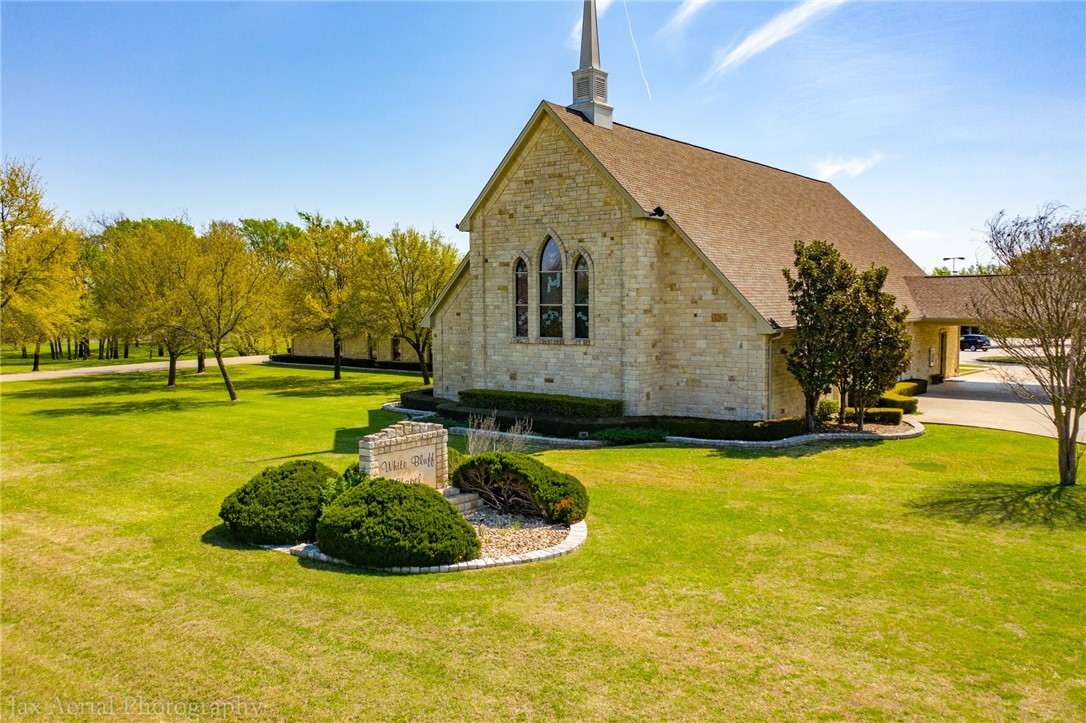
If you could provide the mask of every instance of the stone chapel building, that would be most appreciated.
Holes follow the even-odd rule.
[[[615,123],[607,99],[607,74],[600,68],[594,0],[586,0],[580,66],[573,74],[573,103],[565,107],[542,101],[457,228],[470,233],[470,250],[423,322],[433,329],[434,396],[455,399],[462,389],[487,388],[622,399],[627,415],[666,415],[752,420],[803,414],[803,397],[781,353],[795,331],[782,268],[792,268],[794,240],[829,240],[856,268],[889,267],[886,289],[909,309],[913,360],[903,379],[957,375],[959,323],[965,323],[962,279],[930,277],[830,184]]]

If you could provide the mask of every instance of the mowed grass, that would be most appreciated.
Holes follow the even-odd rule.
[[[328,371],[249,366],[232,368],[243,402],[230,405],[217,375],[181,374],[181,387],[168,391],[160,373],[2,385],[3,512],[2,701],[35,702],[46,711],[58,695],[63,702],[137,699],[201,703],[241,698],[272,719],[847,719],[958,718],[1081,719],[1086,711],[1083,562],[1086,551],[1086,494],[1053,490],[1055,442],[1033,436],[934,426],[919,440],[754,453],[659,446],[543,453],[543,460],[582,479],[591,494],[588,542],[571,556],[530,565],[451,575],[394,576],[342,569],[231,543],[216,517],[222,498],[264,466],[308,456],[342,468],[355,458],[358,437],[397,420],[379,406],[419,380],[391,374],[351,373],[333,383]]]

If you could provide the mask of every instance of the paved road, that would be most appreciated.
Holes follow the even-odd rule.
[[[0,382],[10,382],[40,380],[74,377],[91,376],[158,371],[166,371],[169,367],[168,361],[129,364],[85,367],[34,372],[24,372],[0,375]],[[242,364],[263,363],[269,360],[268,355],[249,356],[224,358],[224,365],[228,366]],[[197,360],[184,360],[177,363],[177,369],[196,369]],[[208,357],[207,362],[208,371],[213,367],[218,368],[214,357]]]
[[[1007,380],[1016,380],[1025,384],[1033,392],[1040,395],[1040,390],[1029,373],[1023,367],[1012,365],[992,365],[990,369],[951,379],[940,385],[930,385],[926,394],[919,396],[919,411],[923,413],[917,418],[923,423],[941,423],[1015,431],[1051,437],[1055,437],[1055,429],[1044,413],[1046,406],[1021,401],[1012,392]],[[1086,443],[1086,427],[1080,432],[1080,441]],[[963,351],[963,362],[966,355]]]

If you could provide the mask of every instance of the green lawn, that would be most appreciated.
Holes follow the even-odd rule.
[[[266,465],[311,456],[341,468],[354,458],[359,436],[397,420],[379,406],[419,381],[407,375],[356,373],[332,383],[329,371],[251,366],[231,369],[243,401],[230,405],[217,375],[182,373],[180,388],[166,390],[160,375],[130,375],[2,385],[2,710],[6,718],[12,705],[102,701],[154,703],[236,700],[263,706],[259,717],[301,720],[392,719],[851,719],[956,718],[1081,719],[1086,713],[1084,646],[1086,495],[1053,493],[1055,442],[1041,437],[936,426],[918,440],[757,453],[656,447],[546,452],[545,461],[582,479],[592,496],[587,544],[570,556],[531,565],[449,575],[391,576],[327,566],[231,543],[216,517],[222,497]]]

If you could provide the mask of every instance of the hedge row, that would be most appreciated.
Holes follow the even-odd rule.
[[[472,416],[487,416],[494,415],[500,427],[504,430],[512,426],[518,419],[531,418],[534,433],[549,436],[575,438],[581,433],[615,435],[604,430],[648,429],[662,431],[667,436],[680,436],[709,439],[755,441],[771,441],[806,433],[805,421],[800,418],[786,418],[762,421],[715,420],[698,418],[658,416],[575,417],[506,411],[467,407],[448,402],[439,405],[438,412],[444,420],[453,420],[467,427]],[[618,443],[617,439],[606,439]]]
[[[915,396],[926,391],[926,381],[910,380],[897,383],[894,387],[881,395],[877,402],[877,406],[883,408],[896,408],[901,409],[907,414],[916,414],[918,406],[918,401]]]
[[[462,406],[493,410],[512,411],[592,418],[621,416],[623,412],[623,401],[619,400],[513,391],[476,389],[459,391],[459,401]]]
[[[419,365],[417,361],[377,361],[370,359],[360,359],[341,357],[341,366],[352,368],[372,368],[419,372]],[[270,356],[270,361],[285,363],[322,365],[329,366],[334,365],[334,358],[330,356],[309,356],[290,354],[279,354]]]
[[[864,421],[868,423],[873,423],[891,425],[900,425],[902,421],[904,410],[899,408],[886,408],[873,407],[864,410]],[[856,410],[851,407],[846,408],[846,420],[856,422]]]
[[[411,390],[401,393],[400,398],[402,406],[407,409],[419,410],[437,412],[440,405],[449,401],[434,396],[432,387],[429,387],[421,389]]]

